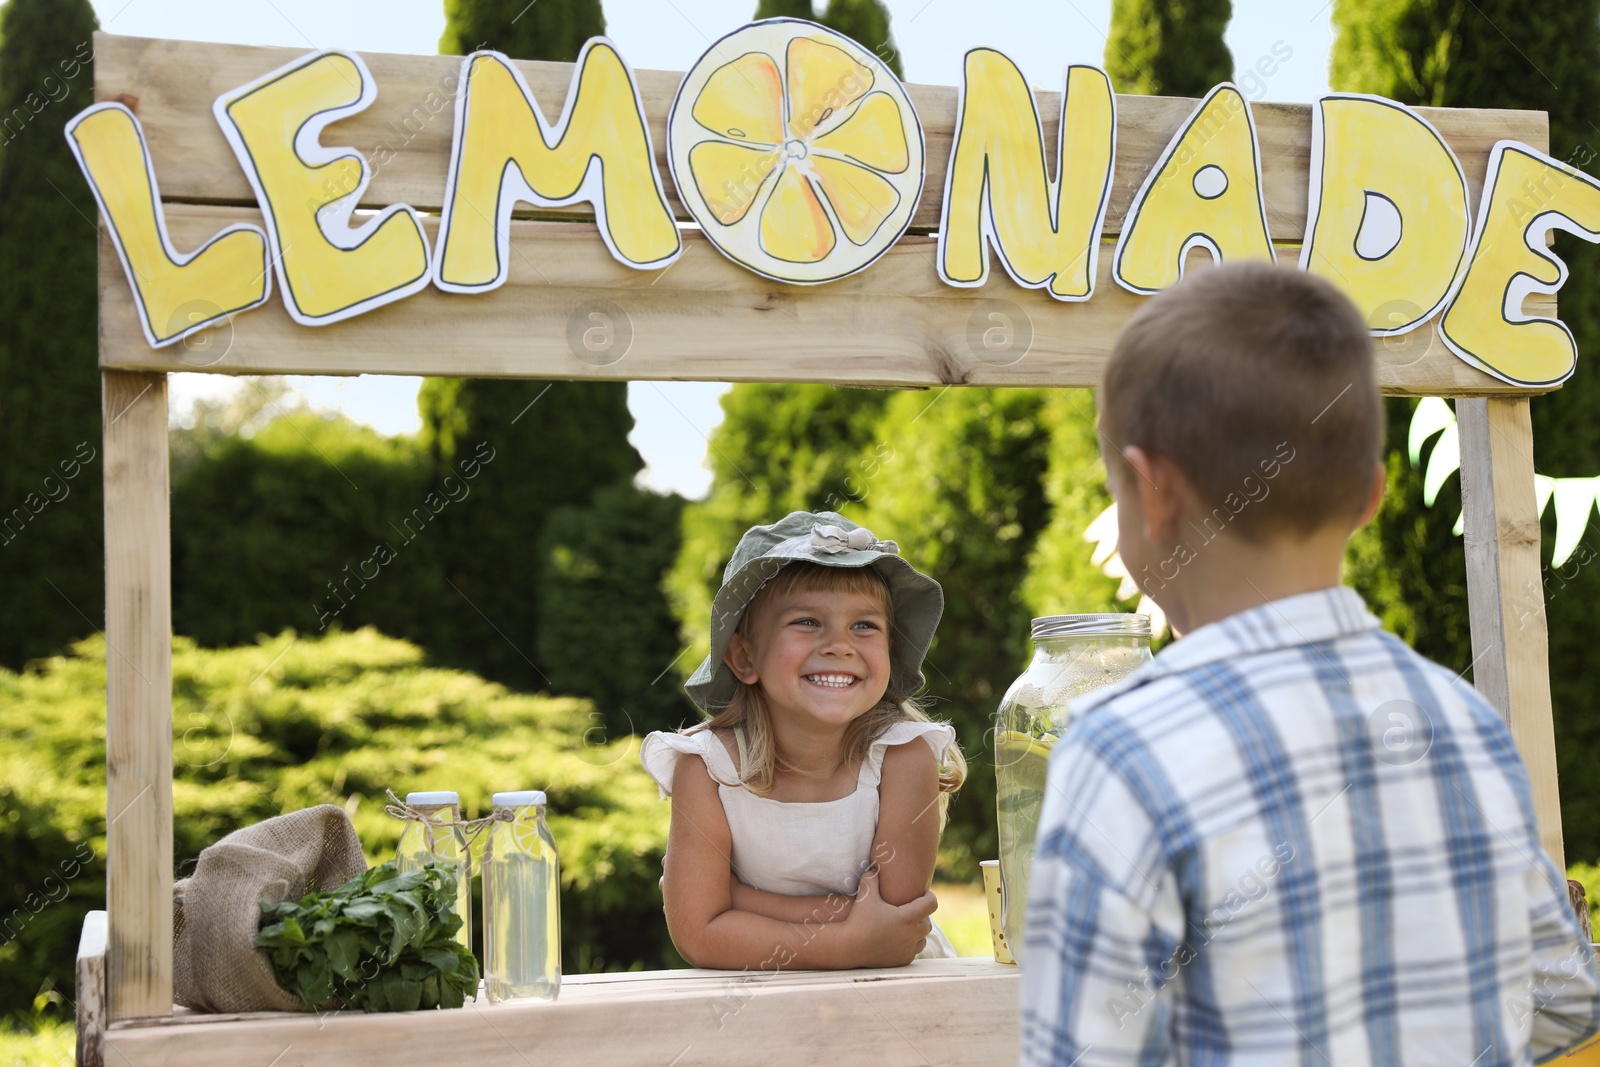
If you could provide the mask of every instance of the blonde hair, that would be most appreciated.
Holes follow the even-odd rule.
[[[746,760],[739,769],[740,783],[758,795],[771,793],[777,772],[805,774],[787,763],[777,751],[769,710],[758,681],[754,686],[740,681],[727,706],[714,710],[708,719],[687,729],[683,733],[743,727],[746,738]],[[891,644],[895,631],[892,599],[884,579],[871,567],[834,567],[797,560],[782,567],[775,576],[765,582],[750,601],[734,630],[744,634],[748,618],[771,597],[796,592],[853,593],[877,600],[886,613]],[[934,722],[910,694],[894,692],[892,685],[875,707],[849,724],[842,741],[847,760],[858,764],[866,760],[871,742],[891,724],[904,721]],[[949,794],[961,787],[968,768],[957,743],[951,743],[939,768],[941,822]]]

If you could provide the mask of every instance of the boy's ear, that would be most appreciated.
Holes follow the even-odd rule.
[[[736,631],[731,636],[723,660],[738,680],[746,684],[754,684],[759,680],[748,641],[745,635]]]
[[[1123,486],[1124,492],[1137,492],[1146,539],[1158,544],[1165,543],[1173,537],[1180,523],[1181,500],[1189,485],[1182,471],[1167,457],[1159,453],[1148,452],[1137,446],[1127,446],[1122,453],[1131,473],[1130,484]]]
[[[1356,524],[1357,530],[1371,521],[1381,506],[1386,486],[1386,470],[1382,461],[1377,461],[1374,466],[1374,476],[1372,485],[1369,491],[1369,495]]]

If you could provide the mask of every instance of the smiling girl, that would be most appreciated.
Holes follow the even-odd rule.
[[[966,775],[952,726],[932,722],[910,699],[923,685],[921,664],[943,608],[941,587],[897,555],[898,548],[834,513],[795,512],[773,525],[753,528],[741,538],[712,606],[711,652],[686,685],[687,693],[710,718],[680,733],[651,733],[642,743],[641,760],[673,807],[663,889],[668,928],[682,956],[696,966],[729,969],[838,968],[904,965],[914,958],[955,955],[930,916],[938,904],[929,888],[946,801]]]

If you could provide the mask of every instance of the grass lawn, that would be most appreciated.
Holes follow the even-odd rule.
[[[993,956],[993,951],[987,905],[981,881],[972,883],[935,882],[933,889],[940,903],[933,918],[949,937],[959,956]]]
[[[14,1029],[0,1022],[0,1067],[70,1067],[74,1062],[76,1041],[74,1025],[69,1022],[43,1021],[33,1030]]]

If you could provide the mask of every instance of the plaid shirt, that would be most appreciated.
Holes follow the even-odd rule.
[[[1354,590],[1336,588],[1279,600],[1195,630],[1125,681],[1075,704],[1076,717],[1052,756],[1032,870],[1022,962],[1022,1059],[1025,1064],[1259,1064],[1263,1065],[1432,1064],[1483,1067],[1548,1059],[1600,1028],[1600,994],[1591,953],[1569,908],[1564,877],[1539,845],[1527,775],[1506,725],[1472,688],[1383,631]]]

